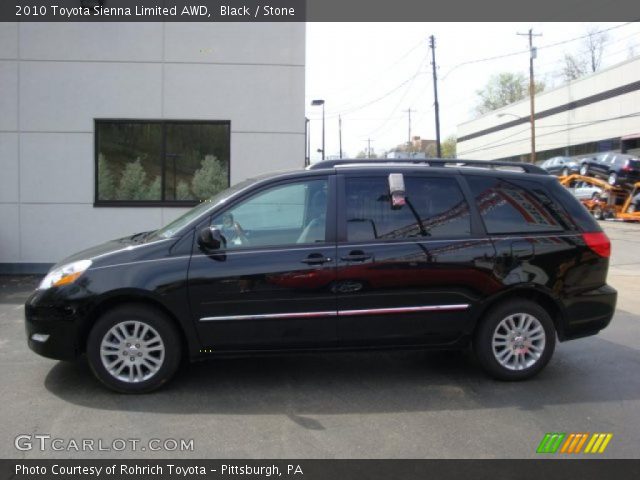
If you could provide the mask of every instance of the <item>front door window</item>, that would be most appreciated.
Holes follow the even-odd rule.
[[[212,225],[220,230],[227,243],[227,249],[254,248],[296,245],[303,245],[324,243],[326,233],[327,179],[313,179],[305,181],[275,186],[260,192],[212,219]]]

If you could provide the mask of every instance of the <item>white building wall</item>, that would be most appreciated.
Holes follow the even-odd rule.
[[[612,120],[608,119],[640,113],[640,89],[632,92],[536,120],[536,148],[538,152],[612,138],[640,132],[640,116],[633,116]],[[640,57],[618,65],[536,96],[536,111],[540,112],[575,101],[634,82],[640,81]],[[497,159],[530,153],[530,122],[521,124],[457,143],[458,158],[488,160]],[[519,117],[528,118],[530,106],[528,99],[495,111],[458,126],[458,138],[511,121]]]
[[[140,231],[158,228],[185,211],[180,208],[121,207],[117,208],[94,207],[94,118],[145,119],[224,120],[231,121],[231,184],[270,171],[303,167],[305,150],[304,103],[305,27],[303,23],[165,23],[20,23],[0,23],[0,210],[0,264],[51,263],[81,249],[106,240]]]

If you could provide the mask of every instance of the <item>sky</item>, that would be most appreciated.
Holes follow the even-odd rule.
[[[313,99],[325,99],[325,139],[327,156],[339,155],[338,114],[342,117],[343,156],[354,156],[366,148],[369,137],[373,151],[380,153],[408,140],[408,109],[411,109],[411,135],[435,140],[434,100],[429,35],[435,35],[441,131],[441,139],[456,133],[457,125],[473,118],[478,98],[477,91],[482,89],[492,75],[502,72],[522,72],[528,79],[529,65],[528,38],[516,33],[526,33],[530,29],[543,36],[533,38],[538,51],[535,62],[536,80],[543,80],[549,89],[562,84],[561,73],[564,54],[575,54],[581,50],[584,36],[590,28],[607,31],[608,40],[604,50],[602,69],[640,54],[640,23],[502,23],[308,23],[306,29],[306,115],[310,120],[311,162],[320,160],[322,107],[309,105]]]

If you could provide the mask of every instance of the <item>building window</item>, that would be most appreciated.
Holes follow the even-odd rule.
[[[95,120],[96,168],[95,205],[155,206],[160,205],[186,206],[195,204],[229,187],[230,121],[175,121]]]

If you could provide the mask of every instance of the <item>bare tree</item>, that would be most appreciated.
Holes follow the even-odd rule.
[[[588,74],[596,72],[601,67],[604,50],[609,38],[608,33],[597,30],[599,29],[592,27],[589,28],[578,53],[574,54],[565,54],[562,75],[566,81],[571,81]]]

